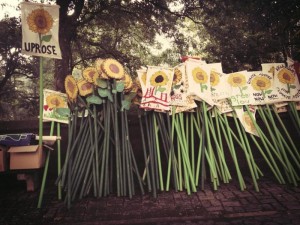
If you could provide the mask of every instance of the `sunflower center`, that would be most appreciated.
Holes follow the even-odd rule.
[[[288,75],[290,74],[284,73],[283,76],[284,79],[290,81],[291,79],[292,78]]]
[[[57,98],[53,98],[52,100],[51,98],[51,104],[54,104],[52,105],[58,106],[60,103],[58,99]]]
[[[197,79],[200,80],[204,80],[204,76],[201,72],[197,72],[196,75]]]
[[[71,81],[69,81],[67,85],[68,85],[68,89],[72,92],[74,91],[75,87]]]
[[[242,79],[239,77],[233,77],[233,82],[235,83],[239,83],[237,84],[242,83]]]
[[[162,75],[158,75],[155,79],[156,84],[157,83],[159,83],[163,82],[164,78]]]
[[[93,86],[89,83],[84,83],[86,84],[82,85],[82,90],[85,91],[91,89],[91,86]]]
[[[258,80],[257,83],[256,83],[258,87],[266,87],[266,83],[264,81],[260,80]]]
[[[117,65],[113,64],[111,64],[110,63],[109,68],[113,73],[119,73],[119,69]]]
[[[210,82],[213,83],[214,83],[215,79],[215,77],[213,76],[210,77]]]
[[[94,75],[95,75],[95,71],[90,71],[88,74],[89,77],[93,79]]]
[[[37,17],[36,15],[35,22],[36,26],[40,29],[43,29],[47,27],[47,21],[44,15],[38,15]]]

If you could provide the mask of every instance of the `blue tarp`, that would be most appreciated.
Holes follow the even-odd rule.
[[[34,140],[35,136],[35,134],[31,133],[24,133],[20,134],[8,134],[0,135],[0,145],[9,146],[23,146],[30,145],[31,141]]]

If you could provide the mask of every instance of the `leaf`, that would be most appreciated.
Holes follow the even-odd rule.
[[[174,89],[178,89],[182,86],[180,85],[182,84],[173,86]]]
[[[108,89],[98,88],[98,93],[100,97],[107,97],[109,92]]]
[[[123,100],[122,101],[122,109],[129,110],[130,109],[131,101]]]
[[[106,80],[99,78],[97,78],[96,81],[97,86],[101,88],[107,88],[107,84]]]
[[[166,88],[160,87],[157,89],[161,92],[163,92],[167,89]]]
[[[136,93],[135,92],[131,92],[128,94],[124,95],[124,100],[131,101],[136,95]]]
[[[269,90],[265,91],[265,94],[271,94],[272,92],[272,90]]]
[[[208,88],[208,86],[206,85],[204,85],[202,86],[204,90],[207,90]]]
[[[102,104],[102,102],[103,102],[101,98],[95,95],[93,95],[86,98],[86,99],[88,103],[93,104]]]
[[[56,108],[56,113],[60,115],[60,116],[67,117],[70,115],[70,109],[68,108]]]
[[[244,90],[245,90],[249,87],[247,86],[245,86],[241,89]]]
[[[42,37],[42,41],[47,42],[49,42],[51,40],[52,36],[53,35],[46,35]]]
[[[120,82],[122,81],[118,82],[117,81],[116,88],[117,93],[118,92],[122,92],[123,91],[125,86],[124,82]]]

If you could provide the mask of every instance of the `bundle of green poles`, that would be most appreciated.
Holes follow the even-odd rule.
[[[69,124],[68,139],[68,144],[65,161],[57,181],[60,182],[65,192],[65,202],[69,208],[72,202],[91,194],[98,198],[114,193],[131,198],[136,194],[136,188],[143,195],[146,189],[155,199],[161,191],[186,191],[188,195],[199,190],[204,190],[208,183],[216,192],[221,183],[225,184],[236,178],[241,191],[246,190],[245,174],[250,175],[254,191],[260,191],[258,181],[264,174],[264,170],[268,170],[280,184],[291,184],[298,187],[300,166],[299,142],[294,142],[292,132],[297,131],[296,136],[300,137],[298,122],[293,123],[296,129],[287,126],[286,121],[299,121],[299,115],[295,108],[291,109],[282,116],[278,113],[274,105],[257,106],[258,118],[254,118],[250,111],[248,105],[244,107],[257,131],[258,135],[248,134],[240,122],[234,110],[230,116],[220,113],[216,106],[209,109],[205,101],[197,103],[198,107],[191,112],[170,113],[153,111],[137,110],[137,116],[139,124],[140,138],[140,146],[132,147],[130,139],[130,128],[128,122],[128,111],[121,106],[124,99],[123,93],[114,92],[113,101],[105,100],[99,104],[95,101],[86,101],[79,96],[79,103],[72,107]],[[135,156],[135,151],[143,151],[143,162],[143,170],[139,170]]]
[[[70,209],[73,200],[80,199],[91,194],[96,198],[106,196],[114,192],[119,196],[128,196],[130,199],[136,192],[135,184],[137,181],[141,193],[144,194],[144,189],[130,140],[127,111],[122,105],[124,98],[123,90],[117,91],[116,82],[111,86],[113,95],[111,99],[101,99],[97,96],[93,95],[85,100],[79,95],[78,102],[71,107],[68,132],[68,145],[67,147],[65,161],[60,174],[57,179],[57,183],[61,182],[62,187],[65,192],[65,202]]]
[[[298,187],[300,166],[299,143],[295,143],[291,136],[295,129],[289,129],[273,105],[258,106],[259,117],[257,121],[251,114],[248,106],[244,106],[252,121],[257,131],[258,136],[246,132],[239,120],[234,110],[230,117],[220,113],[216,106],[209,110],[206,102],[198,102],[198,107],[192,112],[172,113],[171,117],[166,113],[151,111],[139,111],[139,118],[145,165],[143,173],[143,181],[147,184],[148,190],[156,198],[158,191],[169,191],[171,187],[176,191],[186,190],[188,195],[199,190],[204,190],[207,179],[214,190],[217,190],[221,183],[228,183],[236,176],[241,191],[247,188],[243,173],[250,174],[255,191],[259,191],[258,179],[264,175],[262,168],[271,172],[280,184],[290,183]],[[294,109],[293,120],[299,120],[299,114]],[[299,138],[300,132],[295,135]]]

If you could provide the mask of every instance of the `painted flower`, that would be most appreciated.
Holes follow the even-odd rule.
[[[77,87],[75,78],[71,75],[67,75],[65,79],[65,89],[68,97],[71,101],[75,100],[78,94],[78,87]]]
[[[102,70],[108,77],[116,79],[122,79],[124,76],[125,71],[124,68],[117,60],[109,58],[110,59],[105,59],[101,65],[101,68]]]
[[[83,76],[88,82],[92,83],[96,83],[96,79],[100,76],[99,75],[97,71],[94,67],[88,67],[84,69],[83,72]]]
[[[52,17],[49,13],[49,12],[41,8],[40,9],[36,9],[31,12],[27,18],[27,23],[29,27],[30,30],[36,33],[43,34],[44,34],[48,33],[53,26],[53,23],[54,21]]]
[[[78,85],[79,94],[82,96],[85,96],[92,93],[93,91],[93,84],[88,82],[85,79],[81,79],[83,80],[78,81],[77,85]]]
[[[56,94],[52,94],[46,97],[46,102],[50,109],[51,108],[61,108],[66,107],[64,99],[60,96]]]
[[[292,72],[285,68],[284,68],[280,70],[278,74],[278,78],[281,83],[288,84],[293,84],[295,81],[295,77]]]
[[[174,69],[173,81],[173,85],[175,85],[181,81],[182,77],[182,72],[177,68]]]
[[[206,72],[200,68],[198,67],[197,67],[193,69],[192,74],[193,78],[196,83],[203,84],[207,82],[208,81],[208,77]]]
[[[215,71],[211,71],[210,76],[210,82],[211,86],[216,86],[220,81],[219,74]]]
[[[151,77],[150,80],[150,84],[155,87],[164,86],[166,85],[169,79],[168,78],[165,72],[161,71],[159,71],[155,72]]]
[[[251,80],[251,84],[254,90],[259,91],[266,90],[270,88],[271,87],[271,83],[270,79],[267,78],[263,76],[256,76]]]
[[[254,123],[253,123],[251,118],[249,114],[246,112],[243,114],[243,119],[246,125],[251,131],[252,132],[254,132],[256,129]]]
[[[244,75],[240,73],[233,73],[229,75],[228,79],[228,83],[233,87],[241,87],[245,85],[246,83],[246,79]]]
[[[141,81],[142,81],[144,86],[146,86],[146,84],[147,72],[143,72],[141,76]]]

